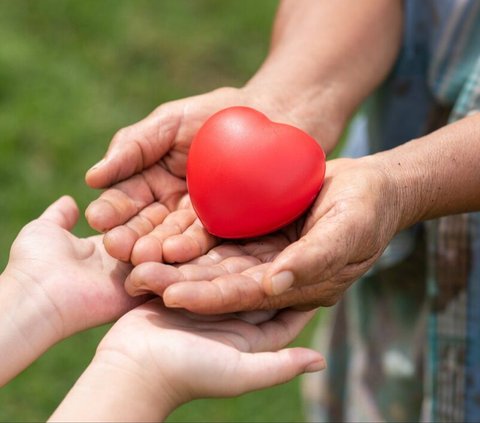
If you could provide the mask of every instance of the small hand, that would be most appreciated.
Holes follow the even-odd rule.
[[[205,256],[190,263],[175,268],[156,263],[146,263],[135,268],[127,280],[126,285],[129,294],[138,294],[152,291],[162,295],[167,306],[180,307],[199,313],[219,313],[243,310],[279,308],[292,306],[309,308],[334,305],[350,285],[373,265],[397,230],[399,217],[393,189],[387,176],[368,159],[347,160],[347,159],[328,161],[324,187],[304,222],[299,221],[297,227],[249,242],[216,247]]]
[[[78,208],[71,197],[63,197],[48,208],[41,216],[24,227],[13,244],[8,264],[2,276],[5,280],[5,284],[14,284],[35,306],[39,312],[38,320],[47,319],[56,332],[57,341],[76,332],[114,320],[135,306],[143,302],[146,298],[133,299],[124,292],[123,283],[132,266],[117,261],[108,255],[103,247],[101,235],[82,239],[76,237],[69,232],[75,224],[79,215]]]
[[[326,366],[320,353],[302,348],[285,349],[278,351],[294,339],[312,317],[312,312],[283,311],[273,316],[254,317],[255,324],[230,315],[214,316],[199,316],[180,310],[169,310],[164,307],[161,300],[157,299],[143,305],[128,313],[119,320],[107,334],[98,347],[96,360],[122,368],[126,366],[146,384],[150,384],[152,392],[156,392],[158,403],[168,397],[172,407],[199,397],[227,397],[285,382],[304,371],[318,371]]]

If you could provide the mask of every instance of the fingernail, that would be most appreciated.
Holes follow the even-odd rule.
[[[164,302],[164,305],[168,308],[183,308],[182,306],[174,301],[173,302],[171,301],[165,300],[165,298],[163,298]]]
[[[324,359],[323,359],[316,361],[307,365],[305,369],[304,368],[305,373],[310,373],[317,372],[323,370],[327,367],[326,363]]]
[[[90,168],[90,170],[94,170],[101,166],[106,162],[106,158],[104,158],[98,162]]]
[[[290,271],[283,271],[271,277],[271,285],[272,291],[274,295],[278,295],[284,292],[292,286],[294,281],[294,274]]]

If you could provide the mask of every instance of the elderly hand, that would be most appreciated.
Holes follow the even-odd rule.
[[[243,310],[281,308],[291,306],[303,307],[330,306],[337,302],[345,290],[374,263],[398,229],[399,213],[396,201],[396,192],[387,174],[369,158],[355,160],[343,159],[327,161],[327,172],[323,189],[305,220],[275,234],[241,243],[227,243],[213,249],[206,255],[189,263],[175,267],[158,263],[145,263],[135,268],[126,283],[127,291],[134,295],[152,291],[162,296],[167,306],[184,308],[199,313],[220,313]]]
[[[185,180],[187,156],[192,139],[205,120],[214,113],[229,106],[242,105],[256,108],[267,114],[271,119],[303,126],[291,112],[281,111],[281,103],[263,95],[259,89],[250,89],[221,88],[210,93],[164,104],[143,120],[118,132],[114,137],[104,159],[87,172],[86,181],[93,188],[109,188],[89,206],[86,212],[87,219],[92,227],[106,233],[104,241],[107,251],[115,258],[137,264],[149,261],[184,262],[204,254],[219,242],[216,238],[207,233],[197,218],[189,199]]]

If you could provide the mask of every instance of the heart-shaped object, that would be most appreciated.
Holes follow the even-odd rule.
[[[274,231],[298,218],[312,203],[322,186],[325,172],[325,154],[317,142],[310,136],[301,130],[292,126],[271,121],[263,114],[253,109],[245,107],[230,107],[211,116],[198,131],[191,145],[187,167],[187,182],[191,200],[196,213],[208,232],[219,237],[228,238],[242,238],[258,236]]]

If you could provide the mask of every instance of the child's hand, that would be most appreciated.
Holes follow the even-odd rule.
[[[166,309],[159,298],[141,306],[123,316],[108,333],[97,349],[97,353],[92,363],[54,415],[53,420],[64,421],[73,416],[81,421],[92,420],[98,421],[107,416],[111,420],[159,421],[176,407],[195,398],[236,396],[246,392],[285,382],[304,372],[322,370],[325,366],[322,356],[314,351],[302,348],[296,348],[277,351],[294,339],[314,314],[305,312],[283,311],[272,318],[272,314],[248,316],[260,323],[248,323],[233,316],[200,316],[181,311]],[[92,405],[87,409],[78,405],[87,403]]]
[[[8,264],[0,279],[0,356],[6,357],[9,364],[2,363],[0,374],[0,385],[31,362],[54,343],[76,332],[114,320],[143,301],[130,298],[124,292],[123,283],[131,267],[112,258],[105,252],[100,235],[80,240],[68,231],[76,224],[79,213],[75,203],[71,197],[63,197],[48,208],[40,217],[24,227],[13,244]]]

